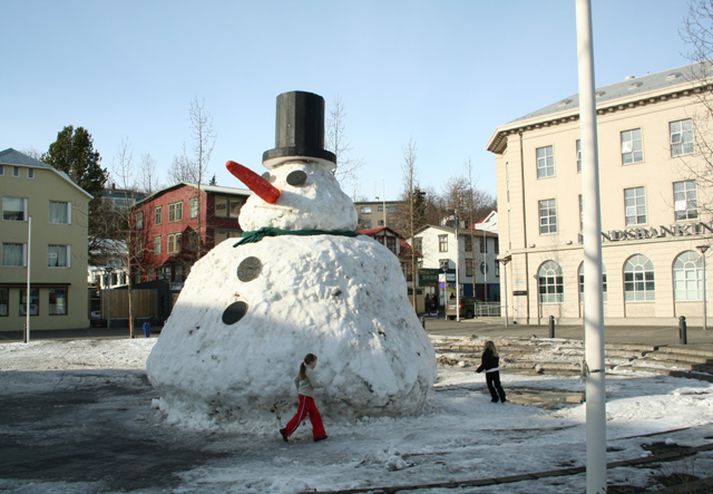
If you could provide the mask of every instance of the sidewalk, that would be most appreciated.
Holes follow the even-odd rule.
[[[426,330],[429,334],[445,336],[467,336],[476,335],[481,338],[496,337],[515,337],[526,338],[534,336],[540,338],[549,338],[549,332],[548,325],[509,325],[507,328],[499,318],[480,318],[465,320],[458,322],[441,319],[425,318]],[[655,346],[680,346],[678,327],[664,326],[605,326],[604,331],[605,344],[635,344]],[[713,327],[704,332],[700,326],[687,328],[687,347],[709,350],[713,351]],[[584,330],[582,326],[555,326],[555,338],[577,339],[584,340]]]
[[[31,331],[30,338],[31,341],[52,339],[85,339],[108,338],[120,339],[129,337],[129,332],[128,327],[113,327],[108,329],[104,328],[71,329],[63,330],[41,330]],[[23,335],[22,331],[4,331],[0,333],[0,343],[23,341]],[[138,325],[134,327],[134,338],[144,338],[143,329]],[[157,337],[161,328],[152,328],[152,337]]]

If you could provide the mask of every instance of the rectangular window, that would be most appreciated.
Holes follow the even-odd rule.
[[[229,212],[230,218],[238,218],[239,216],[240,210],[243,204],[243,200],[241,199],[236,199],[234,198],[229,200]]]
[[[19,243],[2,243],[2,265],[12,267],[22,267],[26,266],[26,248],[25,244]]]
[[[423,251],[423,241],[422,237],[416,237],[414,240],[414,249],[416,253],[421,254]]]
[[[582,194],[579,194],[578,198],[579,206],[579,226],[581,232],[583,229],[583,199]]]
[[[539,234],[551,234],[557,232],[557,227],[556,204],[555,199],[538,200],[539,222]]]
[[[153,245],[154,249],[153,250],[154,254],[159,255],[161,254],[161,236],[159,235],[154,237],[154,240]]]
[[[13,177],[20,177],[20,167],[15,166],[14,168],[13,166],[13,174],[12,172]]]
[[[169,223],[173,222],[177,222],[182,220],[183,212],[183,204],[184,203],[180,202],[169,204],[169,208],[168,219]]]
[[[581,140],[577,138],[576,143],[576,168],[578,173],[582,172],[581,171]]]
[[[448,250],[448,236],[446,235],[438,235],[439,252],[447,252]]]
[[[167,235],[167,253],[171,254],[172,253],[177,253],[180,251],[181,243],[181,233],[176,233]]]
[[[3,216],[3,220],[8,221],[27,221],[27,199],[19,197],[2,197]]]
[[[641,129],[632,129],[632,130],[621,131],[621,147],[622,163],[626,165],[627,164],[642,162],[643,160],[643,149]]]
[[[675,157],[690,154],[694,152],[694,140],[692,119],[687,119],[683,120],[669,122],[670,134],[671,157]]]
[[[30,293],[30,316],[39,316],[39,288],[31,288]],[[26,310],[27,306],[26,289],[20,289],[19,314],[21,316],[26,316],[27,314]]]
[[[673,182],[675,220],[677,221],[682,220],[694,219],[698,218],[697,205],[697,197],[696,182],[693,180],[687,180],[689,181]]]
[[[49,201],[49,222],[52,224],[71,224],[71,206],[69,202],[57,201]]]
[[[384,222],[383,219],[379,219],[377,222],[377,225],[380,226],[384,226]]]
[[[627,226],[631,225],[646,224],[647,220],[646,216],[645,189],[642,185],[641,187],[630,188],[624,189],[625,205],[625,222]]]
[[[67,245],[48,245],[48,267],[70,267],[70,247]]]
[[[555,173],[553,151],[553,145],[536,148],[537,176],[537,178],[541,178],[554,176]]]
[[[0,287],[0,317],[5,317],[9,315],[9,288]]]
[[[135,228],[138,229],[142,229],[143,227],[143,223],[144,217],[143,212],[140,211],[135,213]]]
[[[377,210],[377,212],[383,212],[383,205],[378,205]]]
[[[238,218],[240,210],[245,200],[238,198],[216,197],[215,200],[215,216],[223,218]]]
[[[54,288],[49,290],[49,315],[67,315],[68,311],[68,292],[67,288]]]
[[[465,259],[465,276],[468,277],[472,277],[474,272],[474,259]]]
[[[473,240],[471,236],[465,236],[464,239],[464,251],[467,252],[472,252],[473,248],[472,241]]]
[[[394,205],[388,205],[387,208],[387,213],[396,213],[397,211],[397,207]]]
[[[190,201],[190,218],[196,218],[198,215],[198,207],[199,205],[198,198],[191,198]]]
[[[396,238],[391,236],[387,237],[386,238],[386,247],[395,254],[397,254],[396,243]]]
[[[154,210],[154,221],[156,225],[160,225],[162,221],[162,206],[156,206]]]
[[[0,165],[0,176],[3,176],[4,174],[4,165]]]
[[[28,168],[27,171],[27,178],[30,179],[34,179],[35,175],[34,170],[33,168]]]
[[[360,208],[360,212],[364,214],[371,214],[372,212],[372,208],[368,206],[363,206]]]

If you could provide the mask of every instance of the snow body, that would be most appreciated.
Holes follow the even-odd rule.
[[[304,354],[311,353],[318,355],[316,400],[325,416],[406,415],[420,412],[436,377],[435,356],[429,340],[407,298],[407,287],[396,255],[370,237],[333,234],[294,235],[286,234],[236,246],[238,239],[227,239],[196,262],[147,362],[148,377],[161,395],[162,408],[178,420],[187,415],[200,415],[219,420],[272,418],[271,412],[280,417],[291,413],[296,397],[293,381]],[[357,217],[352,201],[341,190],[332,172],[333,164],[308,160],[289,160],[271,168],[267,180],[281,191],[276,204],[269,204],[253,194],[241,210],[239,221],[247,232],[269,227],[285,230],[354,231]],[[231,309],[240,305],[237,316]]]
[[[233,247],[237,239],[227,239],[196,263],[148,361],[148,376],[161,395],[166,410],[180,415],[197,413],[220,419],[270,417],[271,409],[284,416],[294,407],[295,393],[293,379],[303,356],[310,351],[319,357],[316,371],[318,404],[326,416],[398,415],[419,413],[435,378],[435,360],[432,346],[407,300],[405,282],[396,257],[381,244],[366,236],[350,237],[331,235],[265,237],[260,242]],[[260,258],[262,265],[259,275],[246,283],[236,275],[239,264],[249,257]],[[246,315],[234,324],[225,324],[221,319],[222,311],[236,300],[244,301],[248,307]]]

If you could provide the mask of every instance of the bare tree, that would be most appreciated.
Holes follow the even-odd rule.
[[[361,159],[355,159],[349,156],[351,146],[346,136],[345,127],[346,113],[343,102],[337,95],[328,114],[326,126],[325,147],[336,155],[337,159],[337,167],[335,173],[337,179],[345,190],[351,185],[352,190],[356,190],[357,177],[357,173],[362,164]]]
[[[416,169],[415,165],[416,159],[416,145],[411,139],[403,149],[403,160],[402,169],[404,176],[405,191],[408,198],[408,204],[407,202],[409,223],[408,230],[408,236],[413,244],[416,231],[416,199],[415,195],[416,187]],[[417,310],[416,299],[416,288],[418,279],[416,253],[414,248],[411,248],[411,255],[412,302],[414,310]]]
[[[168,179],[170,183],[181,183],[179,182],[194,183],[197,181],[197,175],[194,170],[186,149],[185,143],[183,142],[181,154],[173,158],[172,164],[168,171]]]
[[[140,187],[142,191],[149,195],[158,190],[159,188],[158,176],[156,173],[156,163],[150,153],[146,153],[142,156],[141,167],[141,180]]]

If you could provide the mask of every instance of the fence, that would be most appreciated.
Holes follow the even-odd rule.
[[[501,307],[499,302],[476,302],[475,307],[475,313],[476,317],[500,317],[501,313]]]
[[[102,318],[110,320],[117,319],[128,319],[128,290],[101,290],[101,310]],[[156,316],[157,310],[157,297],[156,290],[152,289],[132,289],[132,310],[134,318],[150,318]]]

